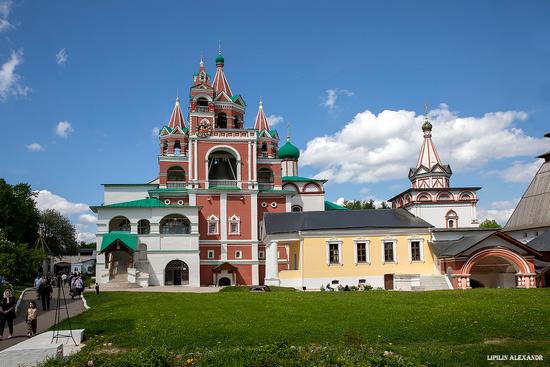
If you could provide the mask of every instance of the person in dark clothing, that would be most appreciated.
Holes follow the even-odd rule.
[[[16,317],[15,310],[16,304],[16,300],[11,290],[8,289],[4,291],[2,299],[0,301],[0,340],[2,340],[5,325],[7,322],[9,332],[8,339],[12,337],[13,333],[13,321]]]
[[[50,308],[50,301],[53,291],[53,289],[49,279],[45,279],[47,280],[41,284],[39,289],[40,297],[41,298],[43,311],[49,310]]]
[[[95,286],[96,295],[99,295],[100,293],[99,282],[98,284],[96,281]]]

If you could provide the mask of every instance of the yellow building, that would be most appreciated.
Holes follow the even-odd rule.
[[[318,212],[277,213],[266,214],[264,218],[264,240],[267,244],[266,269],[266,284],[311,289],[317,289],[328,284],[332,287],[363,284],[388,289],[410,290],[419,289],[448,289],[452,286],[439,271],[429,245],[432,226],[428,223],[403,209],[382,209],[378,210],[345,211],[341,210]]]

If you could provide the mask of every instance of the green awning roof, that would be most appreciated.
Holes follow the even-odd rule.
[[[325,182],[328,180],[320,179],[316,179],[299,176],[283,176],[282,179],[283,182]]]
[[[325,206],[325,210],[349,210],[348,208],[341,206],[329,201],[326,201],[324,202]]]
[[[107,205],[103,205],[104,208],[120,208],[125,207],[140,208],[163,207],[167,207],[171,206],[167,204],[156,198],[146,198],[144,199],[131,201],[111,204]]]
[[[124,244],[128,248],[135,252],[137,249],[138,238],[136,234],[133,234],[129,232],[119,231],[113,231],[103,236],[100,253],[104,252],[111,244],[118,240]]]

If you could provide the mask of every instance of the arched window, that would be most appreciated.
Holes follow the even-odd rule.
[[[319,192],[321,191],[318,185],[313,183],[309,183],[305,185],[303,191],[306,192]]]
[[[237,186],[237,162],[235,157],[231,153],[223,151],[217,151],[210,154],[208,158],[208,175],[209,185],[213,187],[218,186]]]
[[[261,156],[265,158],[266,157],[268,157],[268,151],[267,142],[266,144],[265,142],[261,144]]]
[[[297,186],[295,184],[289,183],[287,184],[286,184],[281,188],[284,190],[289,190],[297,192],[299,191]]]
[[[184,262],[180,260],[172,260],[166,265],[165,270],[164,285],[184,285],[189,284],[189,269],[188,265]]]
[[[258,175],[257,179],[259,183],[273,183],[274,179],[273,173],[271,169],[267,168],[260,168],[258,171]]]
[[[174,154],[175,156],[179,156],[181,153],[181,145],[179,140],[176,140],[174,143]]]
[[[199,80],[202,82],[205,82],[206,80],[206,73],[204,72],[200,72],[199,76]]]
[[[457,214],[454,210],[450,210],[446,213],[445,217],[447,228],[457,228],[458,226],[458,220],[459,218]]]
[[[219,232],[219,226],[218,228],[219,223],[219,219],[215,216],[214,215],[210,215],[207,219],[207,223],[208,227],[207,230],[208,235],[217,235]]]
[[[444,192],[440,193],[437,199],[440,201],[452,201],[453,199],[452,194],[447,192]]]
[[[131,228],[131,225],[129,219],[123,216],[119,216],[112,218],[110,222],[109,223],[109,232],[116,231],[121,231],[130,232]]]
[[[216,127],[222,129],[228,128],[227,127],[227,116],[226,114],[222,112],[217,115],[216,122]]]
[[[229,234],[232,235],[236,235],[240,234],[240,219],[238,216],[234,215],[230,217],[229,222]]]
[[[464,192],[462,194],[461,192],[460,199],[462,201],[467,201],[472,200],[472,197],[470,193]]]
[[[162,145],[162,155],[165,156],[167,155],[168,151],[168,142],[166,141],[164,141]]]
[[[145,234],[150,234],[150,223],[148,220],[144,219],[143,219],[139,221],[138,222],[138,234],[144,235]]]
[[[174,215],[169,215],[163,218],[160,223],[160,234],[190,234],[190,222],[186,217],[181,215],[173,214]]]
[[[234,118],[234,128],[237,129],[241,129],[242,127],[242,125],[240,119],[238,115],[235,115]]]
[[[166,173],[166,179],[168,188],[169,187],[179,187],[177,186],[172,186],[177,183],[181,183],[186,180],[185,179],[185,172],[182,167],[174,166],[175,167],[170,167]]]
[[[200,106],[204,107],[208,107],[208,100],[205,98],[203,97],[201,97],[197,99],[197,105]]]
[[[299,205],[293,205],[291,209],[292,212],[302,212],[303,210],[303,208]]]
[[[418,201],[423,201],[421,202],[427,201],[431,201],[431,199],[429,195],[425,193],[421,193],[423,194],[419,194],[416,199]]]

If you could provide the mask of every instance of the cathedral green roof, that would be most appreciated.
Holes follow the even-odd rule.
[[[348,208],[338,205],[332,202],[328,201],[325,200],[324,203],[325,210],[349,210]]]
[[[218,54],[215,60],[217,65],[219,63],[224,63],[224,57],[220,54]]]
[[[328,180],[316,179],[299,176],[283,176],[282,179],[283,182],[310,182],[314,181],[321,182],[325,182]]]
[[[279,148],[278,155],[280,159],[288,158],[297,160],[300,156],[300,152],[298,148],[291,143],[289,139],[283,146]]]

